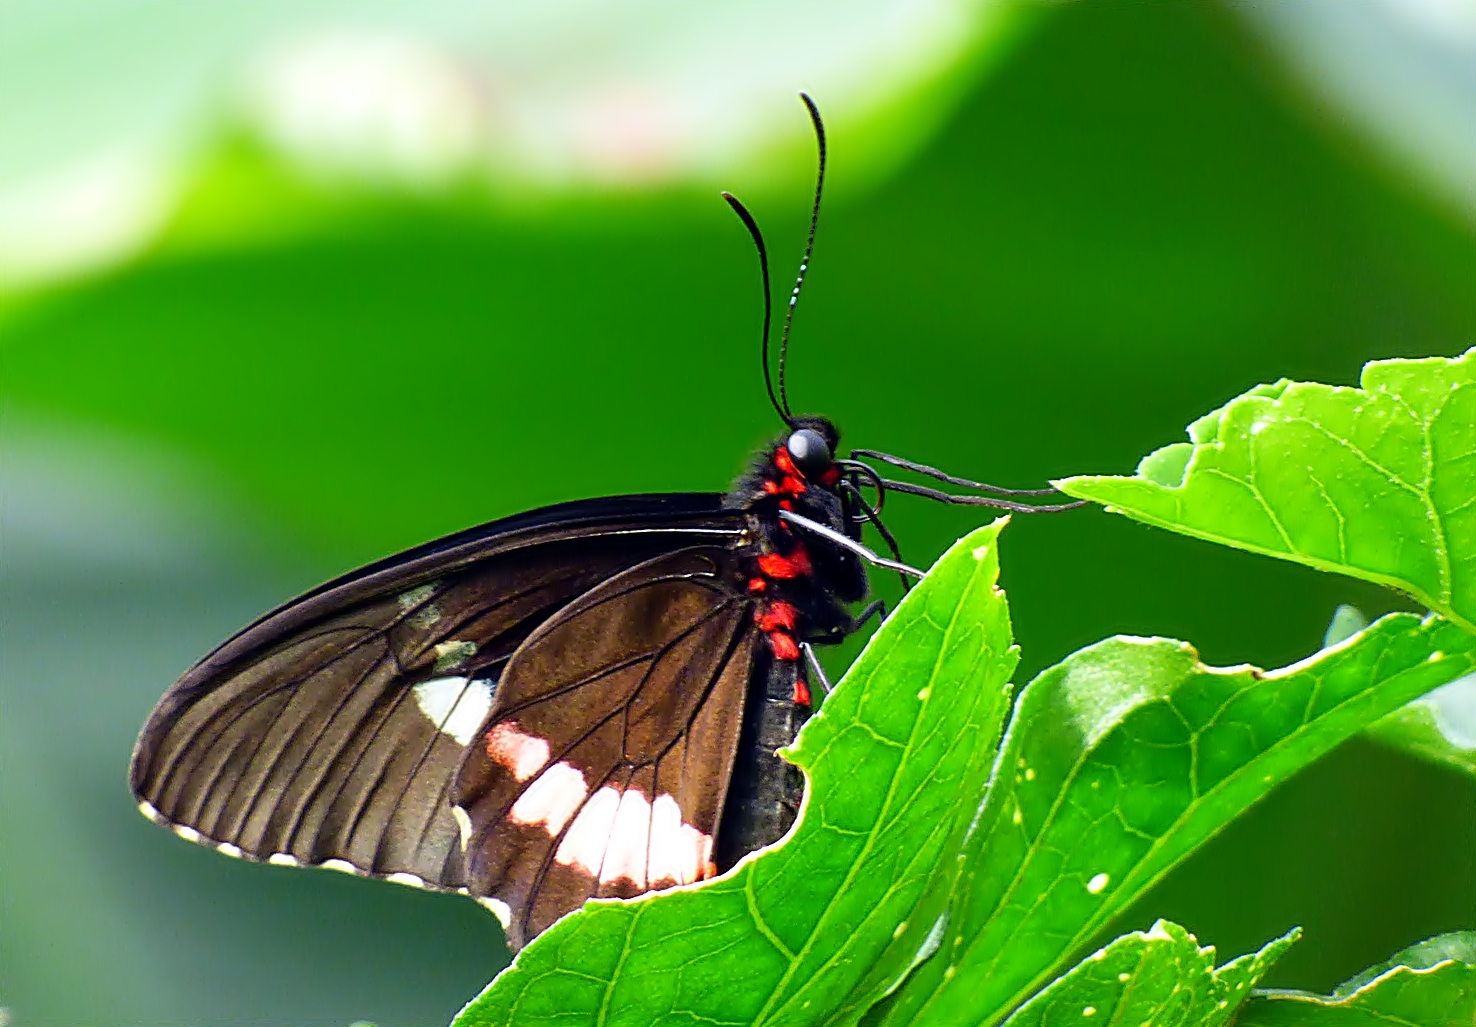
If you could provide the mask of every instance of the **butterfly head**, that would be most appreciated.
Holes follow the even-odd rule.
[[[832,423],[821,417],[796,417],[791,423],[793,429],[785,441],[784,448],[797,470],[808,480],[830,484],[826,480],[834,469],[834,454],[839,441],[839,433]]]

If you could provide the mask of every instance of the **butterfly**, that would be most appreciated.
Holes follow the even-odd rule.
[[[840,434],[829,420],[792,414],[785,389],[784,360],[794,308],[813,250],[827,156],[824,127],[813,101],[802,93],[816,133],[820,160],[809,238],[781,337],[777,396],[767,350],[772,312],[767,253],[757,224],[737,198],[724,194],[757,246],[765,299],[762,354],[768,398],[786,425],[727,493],[636,495],[565,503],[498,520],[411,549],[335,579],[266,614],[204,657],[162,697],[141,731],[131,762],[131,787],[143,813],[181,836],[232,856],[276,864],[323,867],[474,896],[498,914],[514,951],[590,897],[628,897],[709,879],[785,835],[804,794],[801,774],[776,753],[793,740],[827,681],[811,646],[841,641],[885,609],[879,601],[852,612],[868,593],[866,563],[916,579],[879,515],[888,489],[951,502],[1044,512],[1077,504],[1027,505],[1000,495],[1042,496],[1053,489],[1003,490],[871,449],[837,457]],[[991,495],[961,495],[883,477],[863,456]],[[893,557],[880,556],[861,543],[864,524],[877,529]]]

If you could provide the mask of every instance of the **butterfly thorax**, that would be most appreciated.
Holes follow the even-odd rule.
[[[748,577],[744,585],[754,604],[754,619],[765,636],[776,662],[793,664],[794,702],[809,707],[811,698],[800,663],[803,641],[825,642],[843,634],[852,621],[847,605],[864,598],[868,586],[861,562],[852,554],[780,518],[781,511],[788,511],[853,538],[858,531],[836,486],[842,474],[833,464],[807,475],[792,456],[783,435],[759,453],[725,498],[724,507],[746,512],[749,543],[743,564]],[[830,423],[818,418],[804,418],[796,423],[821,432],[832,451],[837,437]]]

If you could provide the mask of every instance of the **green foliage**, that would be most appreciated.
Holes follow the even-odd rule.
[[[1214,946],[1200,947],[1194,937],[1177,924],[1159,920],[1149,931],[1126,934],[1086,959],[1020,1008],[1006,1023],[1006,1027],[1080,1027],[1084,1023],[1127,1025],[1152,1024],[1156,1027],[1221,1027],[1229,1022],[1263,974],[1297,938],[1296,930],[1252,953],[1216,969]]]
[[[1261,992],[1247,1002],[1237,1022],[1238,1027],[1430,1027],[1452,1027],[1476,1022],[1476,930],[1444,934],[1415,945],[1346,982],[1328,996],[1292,991]]]
[[[1061,963],[1173,866],[1276,785],[1390,711],[1476,666],[1476,637],[1440,618],[1393,613],[1342,645],[1277,671],[1206,667],[1186,643],[1162,639],[1112,638],[1083,650],[1037,677],[1021,694],[983,810],[962,855],[965,867],[949,900],[950,917],[939,957],[918,968],[879,1020],[885,1024],[997,1023],[1050,979]]]
[[[1450,719],[1450,708],[1461,714],[1476,697],[1476,688],[1467,688],[1468,682],[1459,682],[1433,692],[1393,713],[1368,729],[1368,737],[1441,765],[1476,776],[1476,742],[1441,719]],[[1335,611],[1324,638],[1324,646],[1336,645],[1367,627],[1368,619],[1359,609],[1349,604],[1341,604]]]
[[[1129,517],[1190,535],[1398,588],[1469,629],[1476,629],[1476,352],[1456,358],[1375,361],[1365,365],[1359,389],[1283,381],[1258,386],[1189,426],[1190,443],[1171,444],[1144,457],[1134,477],[1078,476],[1057,483],[1067,494],[1101,503]]]
[[[1106,504],[1109,510],[1177,532],[1361,578],[1398,589],[1470,630],[1476,627],[1476,349],[1458,358],[1374,361],[1365,366],[1359,389],[1286,381],[1258,386],[1188,426],[1191,442],[1170,444],[1144,457],[1133,477],[1077,476],[1057,483],[1068,494]],[[1467,773],[1476,773],[1476,753],[1442,731],[1432,707],[1422,703],[1394,714],[1370,732],[1379,740]],[[1329,644],[1358,628],[1335,617],[1328,633]],[[1340,606],[1339,617],[1354,617],[1355,609]]]
[[[905,930],[925,889],[951,876],[958,844],[983,790],[1010,697],[1009,678],[1017,662],[1003,593],[997,590],[999,521],[962,538],[891,616],[789,753],[808,773],[811,787],[799,823],[787,844],[742,862],[735,872],[712,885],[625,902],[593,901],[543,934],[456,1020],[458,1027],[486,1024],[559,1024],[816,1023],[844,1008],[860,1011],[881,995],[878,982],[901,977],[916,952],[899,953],[891,943]]]
[[[1435,763],[1472,776],[1476,776],[1476,749],[1448,736],[1437,716],[1434,697],[1424,697],[1391,714],[1369,729],[1368,736],[1378,741]],[[1461,695],[1459,701],[1468,702],[1467,696]]]

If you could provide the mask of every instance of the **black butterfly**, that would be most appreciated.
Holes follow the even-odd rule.
[[[432,542],[338,578],[265,615],[200,661],[165,694],[143,728],[132,759],[131,784],[143,812],[183,837],[250,860],[326,867],[475,896],[497,912],[515,949],[592,896],[628,896],[709,878],[787,831],[800,803],[803,781],[774,751],[791,742],[811,708],[810,680],[829,690],[809,645],[837,641],[858,629],[881,604],[850,613],[868,591],[863,560],[914,577],[878,515],[887,488],[959,503],[1054,511],[987,496],[962,496],[883,478],[858,455],[996,494],[1045,495],[1053,490],[1000,490],[867,449],[838,460],[839,433],[829,421],[790,413],[782,375],[790,321],[812,250],[825,169],[825,136],[815,105],[804,95],[817,134],[820,164],[810,236],[782,335],[778,399],[768,372],[770,301],[766,250],[753,217],[727,193],[758,247],[765,290],[763,365],[769,397],[788,426],[727,494],[644,495],[567,503],[500,520]],[[877,528],[896,558],[880,558],[859,542],[866,522]]]

